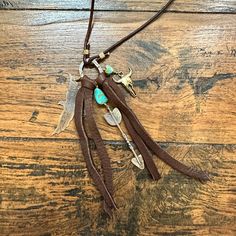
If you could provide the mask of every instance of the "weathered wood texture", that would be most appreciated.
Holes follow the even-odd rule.
[[[146,30],[117,50],[106,62],[126,72],[128,66],[132,67],[135,72],[133,77],[138,95],[138,99],[131,99],[130,104],[133,108],[144,125],[156,140],[165,141],[232,144],[236,137],[236,124],[235,113],[236,99],[235,94],[236,62],[236,18],[226,14],[222,20],[222,15],[207,15],[175,14],[169,13]],[[1,56],[0,60],[1,96],[1,119],[0,128],[3,136],[18,137],[49,137],[57,122],[61,109],[57,102],[64,99],[67,83],[66,71],[77,76],[84,33],[85,33],[87,15],[79,12],[51,12],[47,11],[31,12],[6,11],[2,13],[1,22],[1,27],[4,33],[0,39]],[[97,16],[97,23],[92,38],[92,51],[98,52],[107,47],[137,26],[151,14],[149,12],[139,16],[134,13],[129,13],[129,17],[123,17],[128,13],[108,13],[105,17],[102,13]],[[101,128],[103,138],[107,140],[120,139],[119,132],[110,132],[115,129],[108,127],[104,122],[102,117],[98,115],[98,121]],[[58,138],[77,138],[73,123],[67,131]]]
[[[114,172],[115,198],[119,208],[113,219],[109,221],[101,212],[101,200],[88,175],[79,146],[76,141],[44,141],[38,140],[18,141],[2,141],[0,151],[1,178],[5,181],[0,183],[1,200],[0,211],[0,228],[3,235],[98,235],[162,235],[166,234],[183,235],[233,235],[235,231],[236,210],[235,201],[235,189],[236,185],[235,164],[234,158],[236,151],[235,145],[179,145],[173,144],[162,146],[169,152],[184,162],[209,170],[212,174],[212,182],[204,185],[177,173],[158,161],[156,162],[163,177],[159,182],[153,182],[145,171],[139,171],[129,163],[130,153],[123,145],[107,145],[108,151],[112,159],[112,165]]]
[[[82,0],[78,1],[74,0],[64,0],[60,1],[54,0],[46,0],[42,1],[34,0],[27,1],[21,0],[0,0],[0,7],[4,9],[72,9],[85,10],[89,9],[90,5],[90,1],[86,0]],[[197,12],[229,12],[231,13],[236,11],[236,5],[235,0],[201,0],[197,1],[193,0],[176,0],[174,4],[167,11],[179,11],[184,12],[188,11]],[[167,0],[163,1],[157,0],[158,1],[140,0],[120,0],[114,1],[100,0],[96,2],[95,7],[98,10],[113,10],[117,11],[121,10],[138,11],[156,11],[162,7]]]
[[[153,182],[145,171],[141,172],[130,164],[131,155],[115,128],[108,127],[101,116],[102,108],[96,107],[96,117],[111,158],[114,172],[115,196],[119,209],[113,220],[108,220],[102,213],[100,196],[87,173],[73,124],[63,133],[57,136],[50,136],[56,125],[62,108],[56,103],[64,98],[68,80],[67,72],[78,77],[78,65],[81,59],[82,46],[89,12],[81,10],[88,7],[88,1],[13,1],[0,1],[0,101],[0,236],[95,235],[235,235],[236,231],[236,180],[235,176],[236,134],[236,30],[235,1],[177,1],[170,10],[179,12],[169,12],[144,31],[118,49],[106,62],[125,72],[130,65],[135,71],[133,78],[138,97],[134,99],[127,98],[129,103],[153,138],[162,143],[163,147],[179,160],[210,171],[213,181],[204,185],[179,174],[169,168],[160,161],[155,160],[163,178],[158,182]],[[103,11],[96,12],[96,22],[92,38],[92,51],[96,53],[104,49],[139,25],[154,13],[148,12],[138,13],[133,11],[153,11],[159,8],[162,1],[108,1],[100,0],[96,8]],[[221,12],[221,14],[195,14],[200,12]],[[96,71],[88,74],[96,76]],[[16,10],[3,10],[9,8]]]

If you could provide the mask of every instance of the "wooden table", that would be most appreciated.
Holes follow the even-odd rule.
[[[183,162],[209,171],[212,178],[211,183],[203,184],[177,173],[156,158],[155,161],[163,178],[157,182],[151,180],[147,172],[138,170],[130,162],[131,155],[117,129],[108,126],[101,115],[106,111],[96,106],[96,118],[111,159],[114,174],[115,196],[119,209],[110,221],[102,212],[101,198],[89,176],[84,162],[74,124],[58,136],[51,135],[57,123],[61,108],[57,103],[64,99],[68,81],[68,72],[77,77],[89,12],[89,1],[61,0],[42,1],[0,0],[0,103],[0,235],[44,236],[55,235],[217,235],[236,235],[236,229],[236,95],[236,0],[213,1],[209,0],[192,1],[177,0],[164,16],[113,53],[106,62],[125,72],[132,66],[134,73],[134,84],[138,97],[134,99],[127,96],[127,101],[151,135],[160,145],[172,155]],[[114,1],[99,0],[96,5],[96,21],[92,38],[92,52],[96,53],[107,47],[138,26],[157,11],[165,1],[135,0],[122,0]],[[95,70],[89,75],[97,75]]]

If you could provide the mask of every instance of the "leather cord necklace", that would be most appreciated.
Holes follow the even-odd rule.
[[[91,0],[91,4],[90,15],[87,32],[84,43],[83,60],[79,69],[80,73],[80,77],[79,81],[81,85],[76,96],[75,107],[75,124],[80,140],[81,147],[88,171],[90,175],[97,187],[103,198],[103,208],[108,215],[112,216],[113,210],[117,208],[114,198],[114,188],[112,180],[112,171],[110,159],[107,152],[93,115],[93,96],[98,104],[106,106],[109,112],[104,117],[109,124],[118,127],[121,133],[135,157],[131,162],[141,169],[146,168],[154,180],[160,179],[160,175],[153,160],[153,154],[159,158],[174,169],[188,176],[196,179],[202,182],[209,180],[209,175],[205,172],[197,169],[193,167],[189,167],[175,159],[160,147],[151,137],[139,121],[137,117],[126,102],[123,94],[122,89],[118,83],[121,83],[133,96],[137,96],[133,88],[131,77],[132,71],[130,68],[130,72],[127,76],[122,73],[116,73],[111,66],[107,66],[105,71],[98,62],[107,58],[115,49],[145,28],[154,21],[158,19],[175,0],[168,1],[161,10],[138,28],[99,54],[90,57],[90,45],[89,41],[93,27],[93,21],[95,0]],[[83,74],[83,67],[95,67],[98,71],[98,77],[94,80]],[[101,172],[96,167],[93,158],[90,141],[94,142],[96,151],[101,163]],[[119,127],[122,117],[129,134],[132,139],[135,146],[130,142],[124,131]],[[112,111],[108,103],[115,107]],[[136,155],[136,149],[140,154]],[[118,76],[119,80],[114,78]]]
[[[84,44],[84,64],[87,65],[91,64],[91,63],[94,59],[99,60],[99,59],[103,59],[107,56],[109,56],[111,52],[112,52],[118,47],[122,45],[122,44],[130,39],[149,25],[160,17],[165,11],[174,1],[175,0],[170,0],[162,7],[160,11],[159,11],[152,17],[139,27],[126,36],[121,39],[111,46],[99,54],[91,57],[89,57],[89,53],[90,47],[89,41],[93,26],[93,22],[94,10],[95,0],[91,0],[91,4],[90,15],[89,21],[88,28]]]

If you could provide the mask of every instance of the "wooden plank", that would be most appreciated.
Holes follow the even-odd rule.
[[[26,1],[20,0],[0,0],[0,8],[7,9],[79,9],[77,10],[85,9],[89,9],[90,5],[90,1],[82,1],[70,0],[66,1],[48,0],[41,1],[35,0]],[[197,1],[191,0],[176,0],[169,10],[173,11],[188,12],[221,12],[236,13],[236,5],[234,0],[213,0],[201,0]],[[156,11],[160,9],[167,0],[163,1],[137,0],[124,0],[112,1],[100,0],[96,2],[95,8],[98,10],[105,10],[146,11]]]
[[[132,67],[134,71],[133,77],[138,96],[135,100],[128,97],[129,103],[153,138],[163,142],[182,142],[234,144],[236,136],[236,122],[235,115],[236,99],[235,95],[236,83],[236,62],[235,58],[236,42],[236,36],[235,31],[236,19],[230,15],[217,15],[179,14],[169,13],[117,50],[106,62],[125,72],[128,66]],[[78,68],[87,21],[88,13],[80,12],[74,12],[28,11],[23,13],[16,11],[1,11],[0,25],[1,29],[0,46],[1,51],[0,64],[0,80],[1,86],[0,99],[1,103],[0,110],[0,136],[11,137],[26,137],[49,138],[58,120],[61,109],[56,103],[64,98],[67,84],[67,72],[78,77]],[[137,14],[133,13],[98,13],[95,27],[92,37],[92,52],[96,53],[104,49],[136,27],[152,14],[150,13]],[[119,132],[105,124],[101,115],[100,108],[96,107],[96,117],[104,139],[109,140],[121,140]],[[73,123],[68,130],[57,138],[77,139]],[[95,71],[90,75],[97,75]]]
[[[101,212],[101,201],[100,196],[89,178],[79,146],[76,141],[44,141],[36,139],[21,141],[12,139],[0,142],[0,170],[1,174],[0,189],[0,228],[1,236],[12,235],[22,236],[57,235],[182,235],[234,235],[235,231],[236,209],[235,192],[236,188],[235,161],[236,145],[188,145],[168,144],[162,145],[166,150],[183,162],[206,169],[211,173],[212,181],[206,184],[202,184],[177,173],[162,163],[155,160],[163,178],[157,182],[152,181],[146,172],[138,170],[130,164],[130,154],[122,143],[114,145],[107,144],[108,152],[111,157],[114,176],[115,192],[115,199],[119,208],[112,220],[108,220]]]

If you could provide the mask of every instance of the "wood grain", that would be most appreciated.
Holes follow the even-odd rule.
[[[34,0],[27,1],[19,0],[0,0],[0,8],[5,9],[68,9],[75,9],[82,10],[89,9],[90,5],[90,1],[62,0],[63,1],[51,0],[46,0],[42,1]],[[189,12],[219,12],[236,13],[236,5],[235,0],[201,0],[197,1],[191,0],[176,0],[172,6],[168,10],[172,11]],[[127,11],[156,11],[160,9],[167,0],[159,0],[155,1],[145,0],[122,0],[112,1],[100,0],[96,1],[95,8],[98,10],[112,10],[119,11],[123,10]]]
[[[112,158],[112,167],[114,171],[115,197],[119,209],[112,220],[107,219],[101,212],[100,196],[89,178],[78,143],[74,141],[59,141],[37,140],[19,141],[11,139],[0,143],[0,153],[1,157],[0,164],[1,177],[0,188],[1,197],[0,212],[0,223],[1,235],[22,235],[26,236],[43,235],[161,235],[165,234],[184,235],[234,235],[235,231],[236,209],[235,192],[236,188],[235,163],[234,158],[236,151],[235,145],[186,145],[166,144],[162,147],[184,162],[211,171],[212,181],[204,185],[179,174],[169,168],[161,162],[156,160],[162,176],[161,180],[157,182],[152,181],[146,172],[138,170],[130,164],[130,153],[123,144],[112,145],[107,143],[108,153]]]
[[[180,142],[234,144],[236,136],[235,101],[236,77],[236,36],[235,31],[236,19],[226,14],[222,22],[222,15],[213,15],[175,14],[169,13],[146,30],[117,50],[106,62],[125,72],[129,65],[135,72],[133,77],[138,98],[134,99],[127,97],[130,105],[137,114],[144,126],[156,140],[164,142]],[[38,11],[21,13],[17,11],[4,11],[0,20],[4,34],[0,39],[1,56],[0,61],[1,102],[0,113],[1,121],[0,126],[1,136],[10,137],[26,137],[49,138],[57,123],[61,108],[57,103],[65,97],[68,76],[66,72],[78,77],[78,68],[85,29],[87,25],[87,14],[79,12],[62,12]],[[127,17],[123,17],[128,13],[110,13],[105,15],[101,13],[97,18],[97,23],[92,37],[93,53],[98,52],[107,47],[136,27],[145,19],[149,17],[150,13],[137,16],[136,13],[129,13]],[[103,138],[107,140],[121,140],[119,132],[115,129],[107,126],[99,112],[100,108],[96,107],[98,124],[102,131]],[[56,138],[77,139],[73,123],[67,131]],[[96,75],[95,70],[92,76]]]
[[[209,171],[213,181],[206,184],[202,184],[177,173],[154,157],[162,177],[158,182],[153,182],[147,172],[138,170],[130,164],[131,155],[117,130],[106,125],[101,115],[105,110],[95,105],[97,121],[112,161],[115,189],[115,200],[120,208],[109,221],[102,211],[101,197],[88,174],[79,145],[79,140],[73,124],[63,133],[57,136],[51,136],[59,117],[62,108],[56,104],[64,99],[68,80],[68,72],[77,78],[84,37],[87,25],[89,1],[63,1],[50,0],[42,1],[0,0],[0,180],[0,236],[18,236],[121,235],[140,236],[165,235],[234,236],[236,232],[236,180],[235,176],[236,132],[236,79],[236,7],[235,0],[211,1],[177,0],[163,17],[117,50],[106,62],[112,65],[118,70],[127,71],[129,65],[134,71],[133,80],[138,96],[135,100],[126,95],[128,102],[152,137],[160,143],[163,148],[176,158],[187,164]],[[92,36],[92,52],[97,53],[106,48],[142,23],[159,8],[165,1],[133,0],[124,0],[112,1],[98,0],[96,6],[96,22]],[[96,71],[88,72],[91,77],[96,77]],[[95,163],[99,165],[94,149]]]

